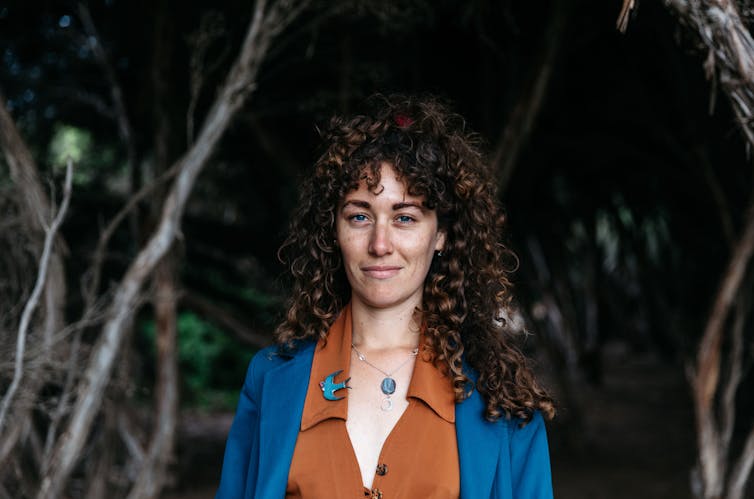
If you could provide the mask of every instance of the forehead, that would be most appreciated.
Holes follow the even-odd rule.
[[[410,189],[405,179],[396,170],[389,162],[382,162],[377,169],[367,166],[363,167],[361,171],[360,179],[357,184],[346,192],[344,196],[344,201],[359,197],[376,200],[381,199],[399,200],[424,202],[425,196],[412,194]]]

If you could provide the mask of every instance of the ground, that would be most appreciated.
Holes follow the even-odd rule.
[[[652,354],[628,355],[618,350],[606,355],[604,383],[581,394],[585,404],[583,430],[574,430],[569,421],[574,411],[567,407],[561,407],[559,417],[548,425],[555,495],[556,499],[686,499],[690,498],[690,471],[694,461],[695,449],[692,412],[686,383],[680,366],[659,359]],[[224,442],[233,414],[204,414],[192,412],[182,414],[176,470],[177,486],[163,494],[163,499],[208,499],[213,497],[220,469]]]

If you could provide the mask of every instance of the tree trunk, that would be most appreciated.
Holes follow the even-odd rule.
[[[176,309],[177,298],[175,282],[175,260],[170,251],[157,267],[155,274],[155,296],[154,300],[156,321],[157,379],[155,394],[156,415],[149,448],[128,499],[152,499],[158,497],[167,479],[167,468],[172,460],[177,422],[178,406],[177,334]]]
[[[721,352],[726,320],[738,292],[754,250],[754,204],[748,210],[742,236],[735,246],[717,294],[699,346],[695,371],[692,378],[692,388],[696,418],[699,452],[699,470],[702,483],[702,498],[707,499],[718,499],[725,489],[727,454],[722,445],[720,428],[716,419],[715,394],[720,384]]]
[[[142,462],[132,489],[128,495],[128,499],[153,499],[157,497],[168,479],[168,464],[172,462],[178,411],[177,332],[177,294],[176,290],[178,278],[176,272],[180,265],[179,253],[174,248],[165,255],[156,267],[153,281],[155,294],[153,300],[156,328],[156,359],[155,414],[152,433],[148,450]],[[152,65],[152,77],[154,92],[154,116],[156,133],[154,141],[155,161],[155,172],[159,176],[168,169],[171,157],[172,131],[169,108],[171,97],[165,75],[170,72],[172,56],[172,25],[169,21],[167,3],[161,0],[155,10],[154,51]],[[165,196],[165,189],[157,189],[152,203],[155,219],[159,214],[159,209]]]

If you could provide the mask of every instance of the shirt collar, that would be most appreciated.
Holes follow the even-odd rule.
[[[329,375],[342,370],[334,379],[335,383],[340,383],[348,379],[350,370],[350,355],[352,336],[351,306],[349,302],[329,329],[326,340],[320,339],[317,344],[314,354],[309,384],[304,406],[301,423],[301,431],[305,431],[322,421],[331,418],[347,419],[347,406],[348,389],[334,391],[335,396],[344,398],[336,401],[332,401],[325,399],[320,383]]]
[[[346,420],[348,412],[348,390],[339,390],[334,393],[343,399],[335,401],[325,400],[320,384],[330,374],[342,370],[334,379],[337,384],[349,379],[351,354],[352,329],[351,306],[349,302],[329,329],[326,340],[319,339],[314,354],[310,378],[301,421],[301,431],[305,431],[323,421],[332,418]],[[442,373],[440,369],[434,366],[430,355],[423,349],[417,357],[408,390],[406,395],[422,401],[440,417],[450,423],[455,423],[455,395],[449,378]],[[423,346],[423,336],[419,344]]]
[[[407,396],[422,400],[426,404],[440,417],[450,423],[455,423],[455,395],[452,384],[447,376],[443,374],[439,368],[433,365],[431,355],[422,347],[421,353],[417,357],[412,376],[409,386]],[[419,343],[423,346],[423,337]]]

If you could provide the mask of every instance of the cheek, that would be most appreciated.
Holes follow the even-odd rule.
[[[434,255],[434,239],[431,240],[432,244],[425,239],[417,242],[411,249],[411,254],[413,258],[422,268],[426,268],[428,269],[431,264],[432,259]]]
[[[352,237],[342,237],[338,236],[336,240],[340,251],[343,262],[347,265],[356,259],[358,255],[358,249],[359,241]]]

